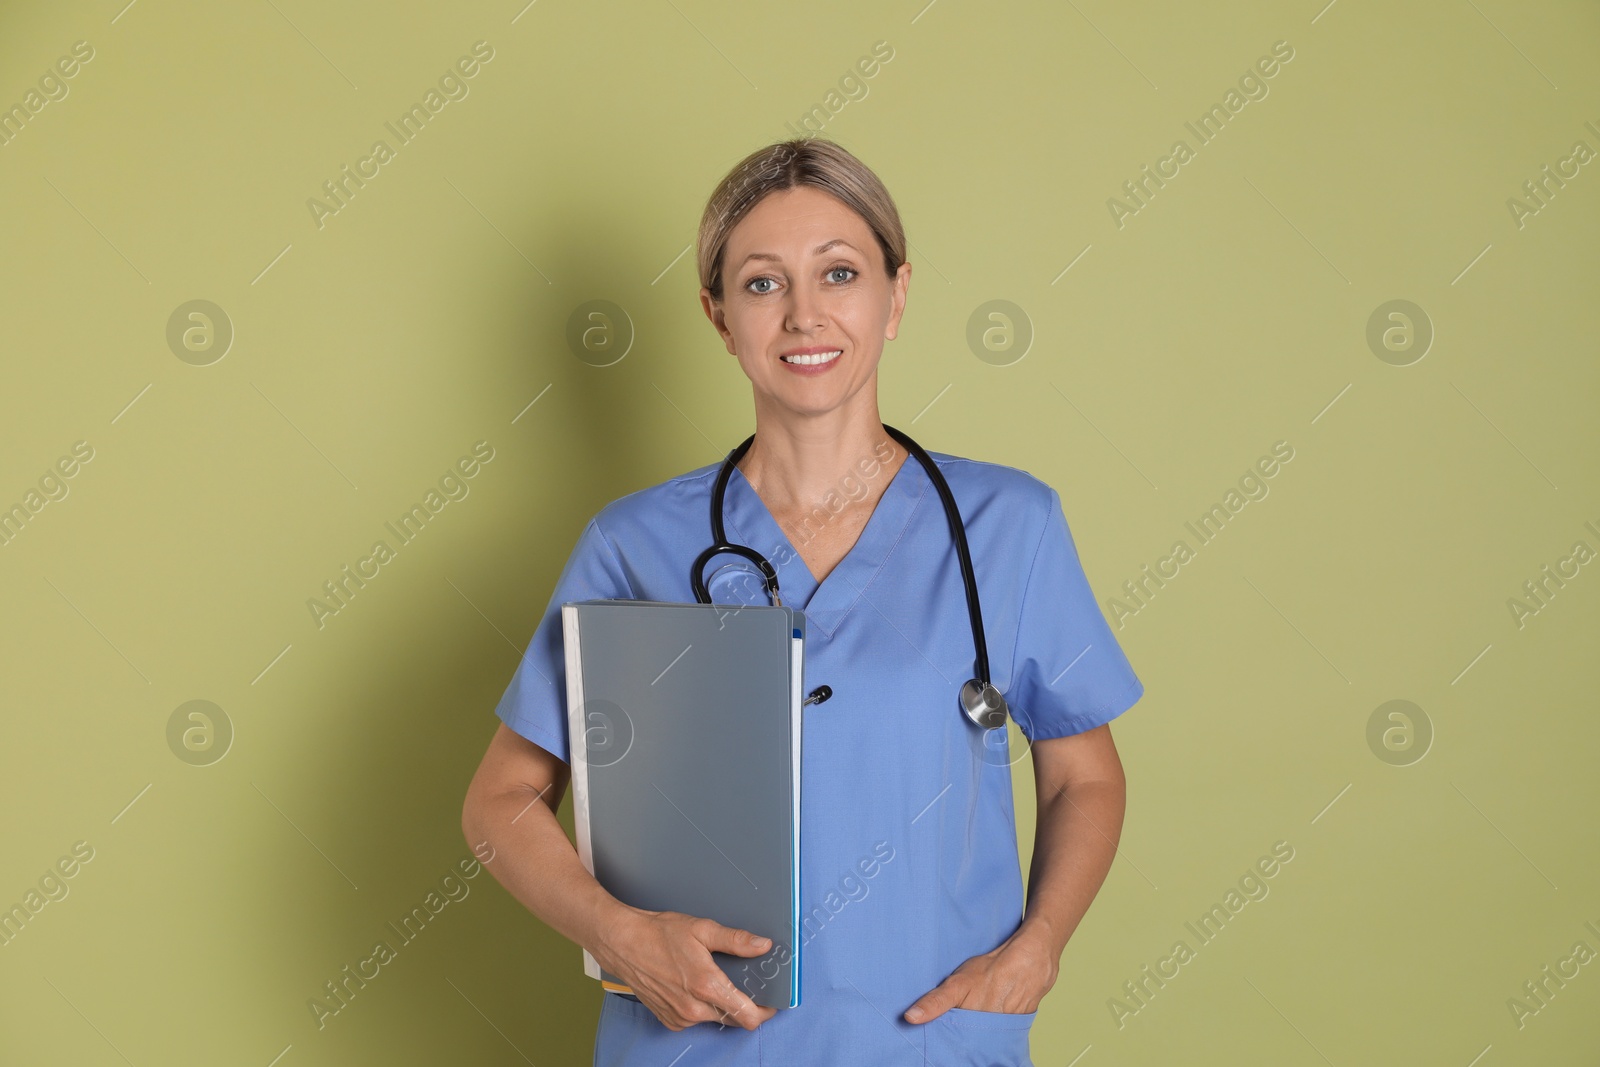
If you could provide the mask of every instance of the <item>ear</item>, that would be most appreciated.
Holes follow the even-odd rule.
[[[729,354],[736,354],[733,337],[726,325],[725,316],[722,306],[711,294],[708,288],[702,287],[700,291],[700,300],[705,314],[724,341],[725,347]]]
[[[912,267],[908,261],[901,264],[891,285],[890,300],[891,304],[889,317],[885,329],[885,340],[893,340],[897,336],[899,324],[905,307]]]

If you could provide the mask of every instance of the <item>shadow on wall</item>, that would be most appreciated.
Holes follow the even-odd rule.
[[[358,892],[333,879],[325,903],[296,918],[296,970],[316,957],[295,994],[307,1044],[368,1017],[479,1010],[521,1047],[525,1037],[550,1062],[577,1062],[589,1056],[601,1001],[596,983],[583,976],[580,949],[530,915],[484,871],[465,877],[473,852],[460,833],[460,811],[468,783],[499,721],[492,712],[547,605],[555,581],[588,518],[613,499],[718,457],[653,386],[646,361],[722,348],[698,309],[692,260],[680,260],[667,285],[648,288],[662,265],[640,262],[619,272],[613,251],[631,246],[630,218],[570,219],[534,258],[551,283],[529,268],[485,276],[476,306],[462,308],[484,337],[505,339],[480,374],[506,385],[493,421],[472,434],[491,443],[496,457],[470,482],[472,495],[450,505],[459,521],[427,526],[398,556],[396,574],[351,603],[315,637],[321,674],[303,681],[302,706],[318,710],[299,719],[296,811],[312,812]],[[572,308],[606,297],[625,305],[631,320],[678,321],[680,300],[693,303],[696,333],[639,344],[611,367],[586,364],[566,344]],[[260,855],[254,877],[300,899],[288,872],[306,869],[299,842],[285,836],[275,855]],[[446,1026],[459,1053],[460,1034],[485,1032],[485,1051],[500,1038],[479,1023]],[[510,242],[533,255],[532,222],[505,227]],[[563,799],[560,819],[572,834],[571,800]],[[525,219],[552,209],[530,202]],[[660,443],[695,440],[667,453]],[[633,279],[618,297],[618,277]]]

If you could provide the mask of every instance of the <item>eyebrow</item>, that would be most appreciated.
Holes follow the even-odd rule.
[[[830,249],[837,245],[843,245],[860,254],[860,250],[842,238],[835,238],[816,247],[811,254],[815,256],[819,256]],[[740,269],[752,260],[762,260],[776,262],[782,262],[781,257],[775,254],[756,252],[748,255],[740,265]]]

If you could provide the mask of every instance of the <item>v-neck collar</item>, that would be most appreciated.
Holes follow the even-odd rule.
[[[831,637],[877,574],[907,529],[912,514],[931,486],[931,480],[916,457],[908,454],[883,492],[855,544],[819,585],[785,532],[737,465],[730,474],[725,498],[724,523],[733,542],[745,544],[768,556],[778,574],[779,594],[786,605],[803,610],[809,627],[818,628]]]

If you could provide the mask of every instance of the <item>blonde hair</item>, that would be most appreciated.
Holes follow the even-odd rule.
[[[747,156],[731,169],[714,190],[703,213],[698,235],[697,260],[700,282],[719,303],[723,298],[722,261],[727,240],[734,227],[769,193],[802,185],[812,186],[830,194],[861,216],[873,233],[883,253],[887,274],[892,279],[905,259],[906,240],[899,213],[889,192],[873,171],[843,147],[821,138],[805,138],[774,143]]]

